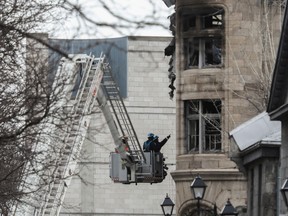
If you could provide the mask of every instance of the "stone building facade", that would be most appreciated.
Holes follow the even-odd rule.
[[[275,49],[280,33],[283,8],[279,1],[271,1],[247,0],[243,1],[219,0],[177,0],[175,6],[175,51],[172,58],[175,64],[176,82],[176,170],[171,173],[176,185],[176,211],[179,216],[192,215],[197,207],[196,202],[190,190],[190,185],[194,178],[199,174],[207,185],[206,192],[200,207],[205,215],[213,215],[212,210],[216,203],[218,214],[228,198],[241,215],[247,215],[245,211],[247,204],[247,177],[240,170],[236,162],[239,158],[237,146],[229,138],[229,132],[236,127],[265,109],[269,86],[269,76],[274,63]]]

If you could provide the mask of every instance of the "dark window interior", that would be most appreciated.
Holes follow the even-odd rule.
[[[187,135],[187,141],[188,143],[187,148],[188,152],[196,152],[200,153],[205,152],[213,152],[221,150],[221,100],[191,100],[190,101],[186,101],[185,105],[186,109],[186,115],[187,129],[186,127]]]
[[[186,60],[185,69],[194,68],[198,68],[217,67],[222,66],[223,34],[223,26],[224,28],[223,18],[224,10],[221,8],[210,8],[200,11],[186,11],[183,16],[183,24],[182,29],[185,60]]]

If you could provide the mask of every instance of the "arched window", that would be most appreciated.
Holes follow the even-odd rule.
[[[205,206],[201,206],[199,210],[199,213],[197,207],[195,206],[193,207],[192,205],[192,207],[185,210],[181,215],[182,216],[213,216],[217,215],[217,209],[215,208],[210,208]]]

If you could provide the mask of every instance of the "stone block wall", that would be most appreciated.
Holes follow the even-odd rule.
[[[220,0],[209,0],[205,1],[195,0],[178,0],[175,5],[177,26],[176,43],[177,100],[176,105],[177,163],[176,171],[171,174],[176,183],[176,194],[177,214],[182,215],[190,211],[186,210],[196,205],[191,193],[184,190],[189,190],[189,185],[198,173],[209,185],[209,195],[204,197],[204,205],[209,206],[212,202],[217,202],[217,207],[222,206],[229,197],[234,206],[245,206],[247,197],[246,188],[246,177],[239,170],[237,165],[229,159],[237,149],[232,144],[229,139],[228,133],[237,126],[266,109],[265,104],[270,85],[269,80],[277,46],[282,17],[278,13],[282,11],[271,5],[267,6],[267,1],[248,0],[242,1]],[[222,65],[214,68],[195,68],[185,69],[184,39],[186,32],[181,32],[182,19],[185,13],[190,10],[200,11],[208,7],[223,8],[224,16],[223,42],[222,51]],[[222,138],[222,151],[215,163],[214,154],[186,154],[185,148],[186,142],[184,100],[221,99],[222,105],[221,118]],[[220,187],[222,192],[218,193]],[[191,29],[190,34],[195,30]]]
[[[82,153],[83,160],[79,163],[79,170],[82,181],[79,177],[74,177],[70,185],[64,201],[64,206],[61,211],[61,216],[68,215],[82,215],[117,216],[136,215],[140,216],[151,215],[162,215],[162,211],[160,205],[168,192],[172,200],[175,200],[175,185],[169,173],[162,183],[154,184],[134,184],[126,185],[117,183],[113,183],[109,176],[109,153],[113,151],[115,146],[111,135],[104,118],[100,112],[93,116],[87,138]],[[127,56],[128,54],[128,97],[123,100],[125,104],[141,145],[146,139],[147,133],[151,132],[158,135],[162,139],[171,133],[171,137],[161,151],[163,152],[170,171],[175,170],[176,141],[175,128],[175,101],[170,100],[168,93],[169,92],[168,67],[169,58],[164,58],[164,49],[170,42],[171,38],[153,37],[134,37],[128,39]]]

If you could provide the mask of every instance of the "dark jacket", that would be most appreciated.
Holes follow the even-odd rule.
[[[169,135],[160,142],[159,143],[158,137],[154,139],[152,138],[148,138],[148,140],[144,142],[143,147],[144,152],[154,151],[155,152],[160,152],[161,149],[166,143],[170,137],[170,135]]]
[[[160,152],[161,148],[165,145],[168,140],[167,136],[166,138],[164,138],[160,143],[158,138],[153,141],[154,144],[152,148],[153,148],[153,151],[158,152]]]

